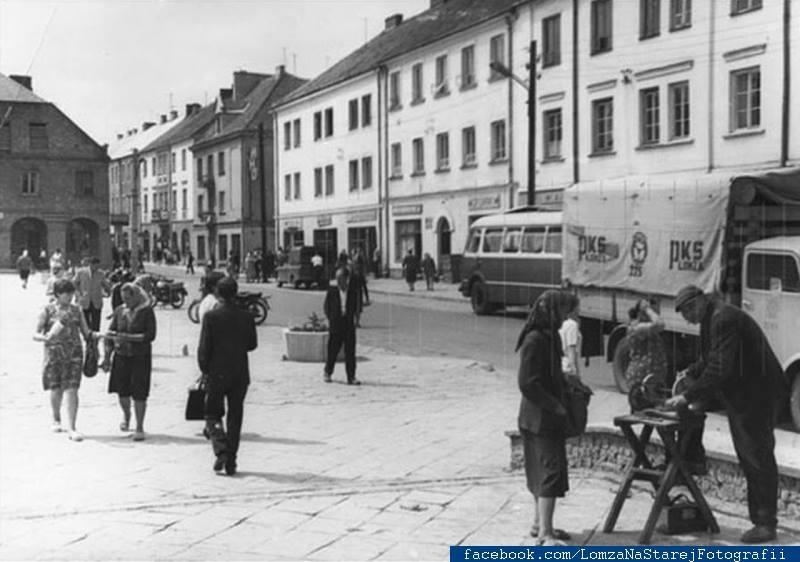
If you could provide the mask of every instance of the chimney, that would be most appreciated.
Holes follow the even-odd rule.
[[[33,91],[32,86],[32,77],[24,75],[9,75],[9,78],[13,80],[28,90]]]
[[[160,117],[160,124],[162,124],[166,123],[167,119],[166,115],[165,114],[161,114]]]
[[[267,75],[247,72],[248,71],[235,71],[233,77],[232,97],[236,100],[240,100],[247,96]],[[220,92],[220,96],[222,99],[222,89]]]
[[[199,111],[201,107],[199,103],[189,103],[191,104],[186,104],[185,109],[185,116],[187,117],[193,115]]]
[[[116,136],[117,140],[120,140],[124,138],[124,134],[118,133]]]
[[[170,113],[170,120],[174,120],[177,119],[178,115],[178,111],[176,110],[171,110]]]
[[[394,14],[390,16],[385,19],[385,29],[388,30],[394,28],[398,26],[402,23],[403,19],[403,15],[398,13],[399,14]]]
[[[280,77],[285,74],[285,65],[278,65],[275,71],[276,77]]]
[[[227,101],[231,100],[233,97],[233,89],[231,88],[221,88],[219,91],[219,98],[223,103],[223,104]]]
[[[152,122],[143,122],[142,126],[142,130],[143,132],[156,125],[156,123]]]

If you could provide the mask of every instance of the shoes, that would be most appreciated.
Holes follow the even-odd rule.
[[[237,464],[234,458],[230,458],[225,464],[225,472],[228,476],[232,476],[236,474],[237,470]]]
[[[357,379],[353,378],[354,379],[348,379],[347,384],[350,385],[361,385],[361,381]]]
[[[61,421],[54,421],[51,426],[51,430],[56,433],[59,433],[64,431],[64,430],[61,425]]]
[[[333,382],[332,381],[332,378],[330,374],[325,373],[324,376],[324,382],[329,383]]]
[[[79,442],[83,441],[84,437],[80,432],[76,431],[70,431],[69,434],[69,438],[70,440],[75,442]]]
[[[132,438],[133,441],[143,441],[145,440],[145,436],[144,432],[140,431],[137,431],[133,433]]]
[[[216,457],[213,467],[214,472],[219,472],[226,468],[226,466],[228,463],[228,457],[226,453],[221,453]]]
[[[202,431],[202,435],[206,438],[205,439],[209,440],[211,437],[210,433],[207,427],[204,427]]]
[[[777,535],[775,527],[763,525],[756,525],[743,534],[740,539],[742,543],[757,544],[772,541],[776,539]]]
[[[120,423],[119,427],[120,431],[124,432],[128,432],[131,431],[129,426],[130,422],[124,420]]]
[[[562,529],[553,529],[553,538],[562,541],[568,541],[572,539],[571,534]],[[539,527],[535,525],[530,528],[530,535],[535,538],[537,538],[539,534]]]

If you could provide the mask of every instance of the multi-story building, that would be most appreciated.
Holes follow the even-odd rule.
[[[305,81],[286,72],[283,66],[279,66],[274,75],[238,71],[234,73],[232,88],[222,90],[216,102],[212,125],[196,137],[191,149],[197,181],[197,210],[194,227],[198,260],[212,259],[217,263],[226,261],[232,253],[241,256],[252,250],[274,248],[273,123],[272,104],[302,85]]]
[[[278,181],[297,171],[315,187],[279,201],[279,235],[284,244],[337,242],[352,248],[351,219],[372,220],[386,265],[396,272],[405,252],[431,253],[444,268],[463,246],[469,224],[479,216],[527,203],[529,187],[535,189],[537,204],[558,204],[563,188],[578,183],[630,177],[632,182],[655,176],[674,179],[676,188],[689,187],[701,176],[717,174],[721,182],[737,174],[789,167],[800,163],[800,112],[791,111],[791,68],[797,67],[800,14],[790,11],[791,1],[766,3],[761,0],[640,0],[634,3],[611,0],[432,0],[429,9],[405,21],[398,15],[389,17],[384,31],[289,97],[278,109]],[[356,160],[375,153],[377,175],[375,195],[350,189]],[[351,128],[359,97],[375,99],[374,132]],[[295,121],[322,132],[320,138],[296,147],[289,141]]]
[[[27,76],[5,76],[0,73],[0,267],[10,267],[25,248],[32,257],[38,257],[41,251],[50,252],[60,249],[74,265],[84,256],[98,256],[107,267],[111,260],[108,230],[108,157],[105,147],[99,145],[53,104],[37,96],[32,89],[32,79]]]

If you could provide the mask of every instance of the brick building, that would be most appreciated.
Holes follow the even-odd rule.
[[[24,248],[34,257],[44,249],[49,255],[59,247],[74,264],[83,256],[97,255],[107,266],[110,262],[108,203],[108,158],[105,147],[99,145],[53,104],[37,96],[32,90],[32,79],[26,76],[7,76],[0,74],[0,267],[11,267]]]

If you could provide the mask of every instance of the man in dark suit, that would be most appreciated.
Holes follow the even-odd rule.
[[[683,408],[699,400],[707,400],[719,395],[727,411],[732,441],[747,482],[747,496],[750,518],[755,526],[742,535],[741,540],[746,543],[761,543],[776,539],[778,483],[778,474],[774,451],[775,442],[774,431],[776,408],[784,381],[781,367],[763,332],[754,319],[741,310],[704,293],[700,288],[691,285],[681,289],[676,297],[675,306],[687,322],[700,325],[701,358],[683,373],[692,381],[684,392],[670,399],[666,404],[676,408]]]
[[[356,378],[356,360],[355,356],[356,340],[356,319],[361,314],[359,293],[360,289],[356,283],[351,283],[350,272],[347,267],[340,267],[336,274],[336,286],[328,288],[324,305],[324,311],[329,323],[329,337],[324,377],[325,382],[332,382],[331,376],[333,372],[337,356],[343,344],[345,352],[345,365],[348,384],[355,385],[362,384]]]
[[[203,316],[198,353],[198,364],[206,384],[206,399],[205,406],[206,428],[204,433],[210,438],[216,458],[213,467],[216,472],[223,470],[229,475],[235,475],[237,468],[237,459],[243,415],[243,405],[250,379],[247,353],[257,348],[257,337],[253,316],[239,308],[233,303],[239,287],[234,279],[227,277],[218,282],[216,290],[220,305]],[[227,436],[221,419],[224,412],[223,400],[227,400]]]

